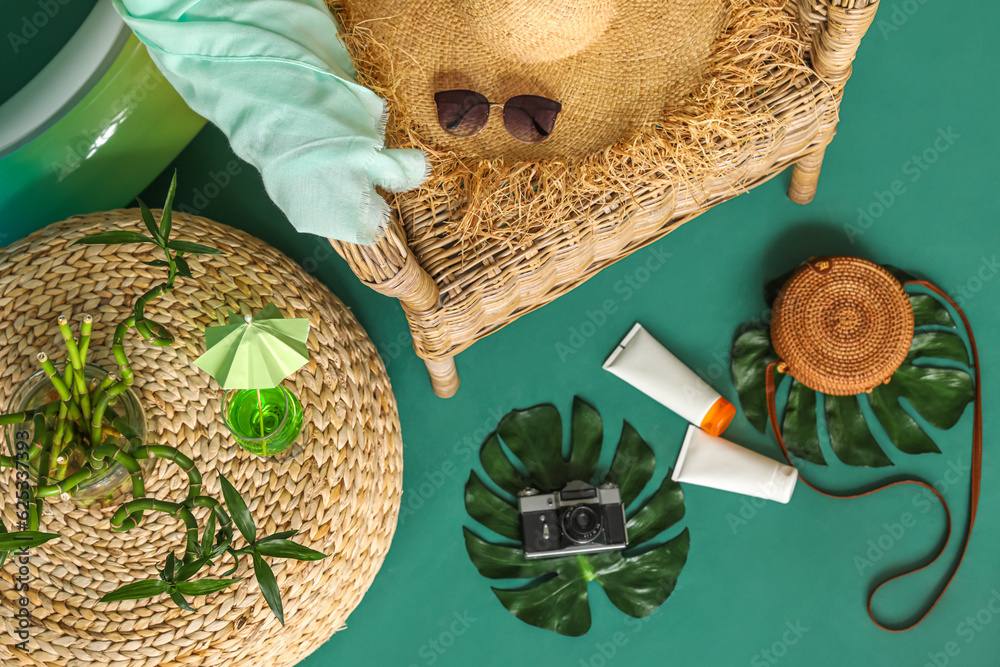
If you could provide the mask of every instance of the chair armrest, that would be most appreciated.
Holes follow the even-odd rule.
[[[433,310],[439,307],[440,295],[439,289],[430,276],[423,268],[407,244],[407,239],[397,217],[393,215],[384,237],[371,246],[365,246],[330,239],[330,243],[337,253],[346,260],[360,281],[379,293],[399,299],[406,310],[417,312]]]
[[[873,21],[879,4],[879,0],[797,0],[800,20],[807,34],[811,34],[812,41],[811,52],[812,65],[818,75],[840,93],[843,86],[851,75],[851,65],[861,41]]]

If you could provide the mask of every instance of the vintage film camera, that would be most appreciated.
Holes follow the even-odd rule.
[[[625,514],[618,487],[610,483],[595,487],[582,481],[571,481],[560,491],[544,494],[533,488],[526,488],[519,493],[519,502],[524,550],[526,558],[541,558],[625,549],[628,543],[625,525]]]

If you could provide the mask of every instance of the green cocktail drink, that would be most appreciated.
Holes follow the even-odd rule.
[[[223,397],[223,413],[225,423],[240,446],[251,453],[262,456],[271,456],[283,452],[293,444],[301,431],[303,423],[303,412],[301,404],[295,396],[282,386],[265,389],[228,390]]]

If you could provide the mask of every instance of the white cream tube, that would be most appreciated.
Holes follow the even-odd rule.
[[[719,435],[726,429],[735,415],[735,408],[695,373],[673,355],[637,322],[603,364],[603,368],[616,375],[693,424],[713,435]]]
[[[694,426],[689,427],[672,474],[673,480],[786,503],[790,500],[798,477],[798,472],[794,467],[781,463],[721,438],[710,435]]]

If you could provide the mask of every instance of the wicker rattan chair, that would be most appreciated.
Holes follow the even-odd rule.
[[[789,71],[786,79],[758,99],[782,119],[786,131],[758,150],[761,158],[743,166],[736,183],[721,166],[718,178],[700,176],[697,184],[679,175],[670,191],[639,189],[629,194],[613,193],[594,206],[600,211],[588,225],[568,225],[547,231],[514,249],[501,242],[478,248],[474,256],[463,256],[461,246],[449,237],[445,211],[410,211],[400,205],[388,235],[372,247],[330,241],[363,283],[378,292],[399,299],[408,319],[415,351],[426,363],[435,393],[450,398],[460,386],[454,356],[478,340],[574,288],[605,267],[656,240],[707,209],[773,177],[789,166],[794,166],[787,195],[797,203],[806,204],[814,197],[825,148],[835,135],[840,100],[860,42],[874,18],[879,0],[787,0],[801,23],[802,32],[810,38],[807,57],[810,71]]]

